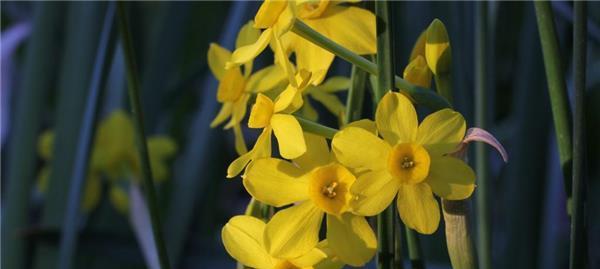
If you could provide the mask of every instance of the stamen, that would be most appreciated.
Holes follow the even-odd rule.
[[[329,185],[322,188],[322,194],[323,194],[329,198],[334,198],[337,194],[335,191],[335,189],[338,185],[339,184],[335,181],[330,184]]]
[[[401,167],[404,169],[412,168],[414,165],[414,161],[413,161],[408,157],[404,157],[403,160],[402,164],[401,162]]]

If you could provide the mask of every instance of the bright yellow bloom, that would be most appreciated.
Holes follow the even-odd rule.
[[[232,257],[244,265],[250,267],[260,269],[312,269],[314,266],[327,259],[328,255],[327,245],[326,241],[322,241],[319,245],[296,257],[290,258],[279,258],[270,254],[266,248],[264,236],[266,225],[262,220],[249,216],[235,216],[223,227],[221,237],[226,250]],[[320,265],[315,268],[322,268]]]
[[[276,60],[284,69],[293,85],[293,67],[289,64],[288,55],[293,52],[296,57],[297,68],[307,70],[313,74],[311,84],[318,85],[323,81],[334,58],[333,54],[318,46],[289,31],[294,19],[299,19],[320,33],[348,49],[358,54],[376,54],[375,16],[367,10],[351,6],[339,5],[342,1],[284,1],[266,0],[261,6],[255,17],[255,27],[265,29],[258,41],[251,45],[236,50],[233,55],[230,66],[239,65],[259,55],[270,42],[275,54]]]
[[[425,56],[427,63],[433,74],[438,75],[448,73],[451,67],[451,50],[449,38],[445,25],[438,19],[434,19],[426,31]]]
[[[468,198],[473,193],[475,176],[473,170],[461,160],[445,155],[457,149],[465,134],[465,120],[459,113],[449,109],[440,110],[426,117],[419,126],[416,111],[410,100],[402,94],[389,92],[382,99],[377,108],[376,115],[377,128],[383,140],[372,133],[359,128],[349,127],[337,133],[332,142],[333,149],[339,162],[347,166],[368,171],[359,177],[351,190],[358,198],[352,201],[356,214],[367,215],[378,214],[390,204],[397,193],[397,205],[400,217],[407,226],[423,234],[430,234],[436,231],[440,220],[440,211],[438,203],[433,194],[449,200],[459,200]]]
[[[228,178],[236,177],[250,161],[257,159],[271,156],[271,135],[273,132],[277,139],[281,156],[288,159],[296,158],[303,154],[306,150],[305,142],[302,134],[302,129],[297,119],[290,114],[301,108],[303,104],[302,92],[310,79],[310,73],[301,70],[296,77],[297,87],[290,85],[278,96],[274,102],[268,97],[260,93],[257,96],[256,101],[251,110],[248,122],[249,128],[263,128],[262,132],[258,138],[252,150],[240,156],[229,165],[227,173]]]
[[[305,154],[294,160],[294,164],[281,159],[267,158],[257,160],[250,164],[243,182],[246,189],[258,201],[277,207],[293,204],[295,205],[277,212],[266,226],[264,243],[269,254],[284,258],[292,258],[307,252],[315,246],[319,240],[319,232],[324,215],[327,215],[327,240],[331,249],[342,262],[355,266],[361,266],[371,259],[377,247],[377,243],[374,233],[365,218],[354,214],[351,204],[354,198],[350,191],[356,180],[356,176],[344,166],[336,162],[324,138],[312,134],[304,133],[307,144],[307,150]]]
[[[244,71],[242,75],[241,67],[237,66],[229,69],[225,69],[226,62],[231,59],[231,52],[217,44],[211,43],[208,52],[208,63],[213,75],[220,81],[217,92],[217,100],[223,104],[221,110],[211,124],[213,128],[218,125],[229,119],[229,122],[225,125],[225,129],[233,128],[235,139],[236,150],[240,155],[246,153],[247,151],[240,125],[246,113],[248,100],[250,99],[252,93],[268,91],[278,86],[286,79],[285,75],[281,69],[274,65],[269,66],[252,74],[252,61],[246,62],[244,66]],[[252,28],[253,21],[251,21],[242,27],[238,34],[236,42],[236,48],[254,43],[259,37],[259,30]]]
[[[306,90],[303,93],[305,97],[309,96],[319,102],[331,113],[337,117],[341,122],[345,115],[345,105],[341,102],[339,98],[335,93],[346,90],[350,87],[350,78],[338,76],[336,77],[332,77],[328,79],[320,85],[316,86],[308,86]],[[301,115],[308,120],[317,121],[318,119],[318,113],[307,99],[301,109]]]
[[[117,110],[99,123],[90,157],[90,161],[82,203],[82,210],[88,212],[96,207],[101,197],[101,179],[106,178],[111,185],[110,198],[115,208],[125,214],[128,207],[128,197],[125,189],[131,176],[136,181],[140,176],[140,165],[135,143],[133,124],[125,111]],[[174,141],[166,136],[154,136],[148,138],[148,148],[152,171],[155,182],[161,182],[167,179],[169,175],[167,161],[176,154],[177,147]],[[38,147],[39,154],[45,161],[50,162],[52,156],[54,136],[53,132],[47,131],[40,136]],[[40,171],[38,179],[38,188],[41,192],[45,192],[50,171],[49,164]]]

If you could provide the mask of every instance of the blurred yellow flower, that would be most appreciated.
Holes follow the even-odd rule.
[[[267,251],[272,255],[284,258],[292,258],[303,254],[315,247],[319,240],[319,232],[324,215],[326,215],[327,231],[326,238],[331,249],[341,262],[354,266],[362,266],[373,257],[378,244],[373,232],[365,218],[354,214],[351,203],[354,198],[350,191],[356,180],[355,175],[344,166],[336,162],[324,138],[312,134],[304,133],[307,144],[307,152],[292,162],[274,158],[265,158],[256,160],[250,164],[243,182],[247,191],[258,201],[278,207],[294,204],[276,213],[266,226],[264,240]]]
[[[240,155],[246,153],[247,151],[240,125],[246,113],[248,101],[253,93],[268,91],[276,87],[286,80],[285,75],[279,66],[272,65],[262,69],[252,75],[252,61],[246,62],[244,65],[243,75],[240,65],[229,69],[225,69],[226,62],[231,59],[231,52],[215,43],[211,43],[208,52],[208,63],[211,71],[219,82],[217,93],[217,100],[223,104],[220,111],[210,125],[213,128],[229,119],[229,122],[225,125],[225,129],[233,128],[235,139],[236,150]],[[251,21],[240,29],[236,41],[236,48],[254,43],[258,38],[260,34],[259,30],[252,27],[253,22]]]
[[[235,216],[229,220],[227,224],[223,227],[221,235],[226,250],[231,256],[242,264],[249,267],[260,269],[301,269],[324,268],[317,265],[328,258],[326,247],[326,241],[322,241],[319,245],[296,257],[290,258],[279,258],[269,253],[265,245],[264,234],[266,226],[262,220],[249,216]],[[337,266],[333,268],[341,268]]]
[[[328,79],[320,85],[317,86],[309,85],[303,93],[305,98],[309,96],[320,103],[331,113],[337,117],[341,123],[345,115],[345,105],[341,102],[339,98],[335,93],[346,90],[350,87],[350,79],[346,77],[336,76]],[[308,120],[317,121],[318,119],[318,113],[308,100],[306,100],[300,111],[301,115]]]
[[[352,205],[356,213],[362,215],[376,215],[388,206],[397,193],[397,206],[401,218],[407,226],[423,234],[430,234],[436,231],[440,220],[440,211],[438,203],[433,194],[449,200],[459,200],[468,198],[474,190],[475,175],[472,169],[461,160],[445,155],[457,149],[465,134],[465,122],[461,114],[449,109],[440,110],[426,117],[419,126],[416,111],[410,100],[402,94],[389,92],[382,99],[377,108],[376,115],[377,129],[383,140],[375,134],[356,127],[348,127],[337,133],[332,142],[333,149],[339,162],[349,167],[369,171],[360,175],[350,191],[357,196]]]
[[[132,179],[139,180],[140,174],[140,166],[135,143],[133,124],[127,114],[122,109],[113,112],[105,119],[99,123],[91,153],[84,194],[81,207],[83,211],[88,212],[95,208],[100,200],[102,190],[101,178],[106,178],[111,185],[110,198],[117,210],[123,213],[127,213],[128,203],[127,193],[124,189],[127,185],[120,184],[124,181]],[[155,182],[161,182],[167,179],[169,175],[169,170],[167,164],[168,159],[173,157],[177,149],[175,142],[167,136],[154,136],[148,138],[148,148],[152,171]],[[48,183],[52,156],[54,135],[52,131],[46,131],[40,137],[38,143],[38,151],[40,155],[48,164],[40,171],[38,178],[38,191],[45,192]]]
[[[233,161],[228,168],[227,177],[232,178],[239,174],[247,164],[253,160],[271,156],[271,135],[273,132],[277,139],[281,156],[288,159],[292,159],[301,155],[306,151],[306,147],[302,133],[302,129],[297,119],[291,114],[300,108],[303,104],[302,92],[310,79],[310,73],[300,69],[295,79],[297,87],[290,85],[282,92],[279,95],[274,102],[268,97],[260,93],[257,96],[256,101],[251,110],[248,123],[249,128],[263,128],[262,132],[258,138],[252,150],[247,153],[243,154]]]

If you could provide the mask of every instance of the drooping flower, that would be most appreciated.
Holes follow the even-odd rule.
[[[459,113],[448,109],[438,111],[426,117],[419,126],[416,111],[409,99],[402,94],[389,92],[382,99],[377,108],[376,115],[377,130],[383,139],[372,133],[359,128],[349,127],[337,133],[332,142],[332,146],[340,163],[347,166],[368,171],[360,176],[351,190],[357,197],[353,205],[357,214],[366,215],[377,214],[387,207],[397,194],[397,206],[401,218],[407,226],[423,234],[430,234],[436,231],[440,220],[440,212],[439,205],[433,194],[449,200],[459,200],[469,198],[475,187],[475,175],[472,169],[461,160],[446,155],[453,152],[461,142],[465,133],[465,121]]]
[[[306,147],[301,127],[297,119],[290,114],[299,109],[303,104],[302,92],[310,79],[310,73],[300,70],[295,78],[297,87],[290,85],[273,101],[268,97],[260,93],[257,96],[256,101],[251,110],[248,122],[249,128],[262,128],[263,130],[256,142],[252,150],[240,156],[229,165],[227,173],[228,178],[234,177],[240,173],[248,163],[255,159],[269,157],[271,156],[271,135],[273,132],[277,139],[281,156],[288,159],[297,158],[306,151]]]
[[[270,43],[275,53],[276,60],[287,73],[293,85],[293,66],[289,63],[288,56],[291,52],[295,54],[297,67],[313,73],[311,84],[318,85],[323,81],[334,58],[332,53],[289,31],[295,19],[299,19],[315,30],[348,49],[358,54],[376,54],[375,29],[375,16],[367,10],[351,6],[339,5],[345,1],[286,1],[266,0],[261,6],[255,17],[255,27],[265,29],[258,40],[253,44],[239,49],[235,51],[229,66],[239,65],[259,55],[266,47]]]
[[[236,150],[240,155],[247,152],[246,146],[241,129],[240,123],[246,115],[247,106],[248,101],[253,93],[269,91],[282,83],[286,78],[284,73],[278,66],[272,65],[262,69],[252,75],[252,59],[248,62],[244,63],[244,70],[239,66],[229,69],[225,69],[226,62],[231,59],[231,52],[217,44],[211,43],[208,52],[208,62],[210,69],[219,82],[217,93],[217,99],[222,105],[221,109],[214,120],[212,121],[210,127],[214,127],[229,119],[229,122],[225,125],[225,129],[233,128],[235,140],[235,146]],[[258,30],[252,27],[252,21],[242,27],[239,32],[236,41],[236,48],[238,48],[255,42],[260,34]]]
[[[221,235],[226,250],[232,257],[245,266],[260,269],[303,269],[324,268],[318,264],[328,259],[327,241],[322,241],[316,246],[305,253],[292,258],[281,258],[271,255],[265,246],[264,235],[266,225],[262,220],[249,216],[235,216],[229,220],[227,224],[223,227]]]
[[[94,209],[100,200],[102,192],[102,179],[107,179],[110,186],[109,198],[116,209],[123,213],[127,213],[128,205],[127,187],[130,179],[139,180],[141,175],[139,159],[135,144],[133,125],[128,115],[122,109],[113,112],[105,119],[99,123],[92,148],[82,203],[81,207],[84,212],[88,212]],[[170,137],[158,135],[147,138],[148,148],[152,171],[155,182],[161,182],[167,179],[170,173],[166,162],[176,154],[177,146]],[[50,172],[54,140],[54,133],[46,130],[39,138],[38,149],[39,154],[48,163],[40,172],[38,179],[38,190],[45,192]]]
[[[265,246],[270,254],[285,258],[293,258],[312,249],[319,240],[319,232],[324,215],[326,216],[327,230],[326,238],[331,249],[342,262],[354,266],[362,266],[373,257],[377,246],[375,235],[365,218],[355,214],[351,205],[353,197],[350,191],[356,180],[356,176],[348,169],[336,161],[324,138],[312,134],[304,133],[308,151],[292,163],[281,159],[267,158],[257,160],[250,164],[243,182],[246,189],[254,198],[264,203],[278,207],[294,204],[290,207],[277,212],[265,227]]]

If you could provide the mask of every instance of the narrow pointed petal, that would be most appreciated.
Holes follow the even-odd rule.
[[[495,148],[496,150],[501,156],[504,162],[507,163],[508,161],[508,154],[503,146],[492,134],[481,128],[474,127],[468,129],[464,139],[463,140],[457,151],[465,152],[467,149],[468,144],[476,141],[485,143]]]
[[[417,134],[418,121],[416,111],[412,103],[408,98],[401,94],[389,91],[382,99],[378,105],[376,112],[376,121],[378,129],[383,138],[390,144],[393,145],[400,143],[405,143],[414,141]]]
[[[308,199],[307,187],[307,180],[302,178],[302,171],[291,163],[283,160],[272,158],[257,159],[249,166],[243,181],[246,190],[255,198],[260,201],[276,207],[281,207],[296,202]]]
[[[211,129],[217,126],[222,123],[230,117],[232,113],[233,104],[228,102],[223,104],[220,110],[217,115],[213,120],[210,125]]]
[[[262,32],[258,39],[255,43],[241,47],[235,50],[231,56],[230,60],[226,63],[225,68],[228,69],[241,65],[247,62],[251,61],[259,55],[266,47],[272,39],[272,29],[269,28]]]
[[[294,159],[294,163],[298,164],[300,168],[306,171],[309,171],[316,167],[328,164],[331,160],[330,158],[331,154],[329,150],[329,147],[325,138],[311,133],[304,132],[304,136],[307,147],[306,152],[298,158]]]
[[[231,56],[231,52],[215,43],[211,43],[209,47],[207,58],[208,64],[211,71],[216,78],[220,81],[225,74],[226,70],[225,68],[226,62],[230,60]]]
[[[248,151],[243,134],[241,128],[242,127],[238,124],[237,124],[233,126],[235,145],[236,152],[240,155],[242,155],[248,152]]]
[[[385,170],[367,172],[358,177],[358,178],[352,186],[351,191],[355,197],[351,202],[352,209],[356,214],[364,216],[373,216],[378,214],[390,205],[398,191],[399,186],[399,182],[391,177],[392,176]]]
[[[285,114],[274,114],[271,120],[271,124],[275,135],[278,141],[279,149],[281,156],[287,159],[292,159],[297,158],[306,152],[306,145],[301,126],[294,116]]]
[[[332,148],[336,158],[339,162],[353,169],[369,169],[375,171],[383,170],[386,169],[386,162],[390,148],[388,144],[370,132],[360,128],[354,127],[349,127],[337,132],[332,141]]]
[[[351,214],[343,214],[340,218],[330,215],[327,216],[327,238],[329,246],[341,261],[355,267],[364,266],[375,254],[377,247],[377,240],[373,231],[364,217]]]
[[[450,109],[442,109],[427,116],[419,126],[417,136],[417,143],[424,145],[432,156],[440,156],[455,151],[458,145],[462,140],[464,136],[466,128],[466,124],[463,116],[459,113]]]
[[[445,157],[440,157],[432,158],[430,172],[425,182],[430,185],[434,193],[445,199],[452,200],[461,200],[470,197],[475,188],[475,172],[466,164],[463,161],[453,157]]]
[[[263,233],[265,229],[265,223],[256,218],[248,216],[235,216],[224,226],[221,233],[223,244],[226,250],[234,259],[247,266],[255,268],[271,268],[274,266],[274,262],[264,247],[263,240]]]
[[[432,234],[437,230],[440,220],[440,212],[439,205],[432,192],[428,184],[424,183],[420,183],[412,185],[406,184],[401,184],[399,190],[397,201],[397,206],[401,219],[409,228],[413,229],[422,234]]]
[[[316,246],[318,242],[318,236],[320,227],[324,213],[319,209],[310,201],[307,201],[283,210],[276,213],[267,225],[264,236],[265,244],[271,255],[277,257],[288,259],[295,258],[306,253]]]

